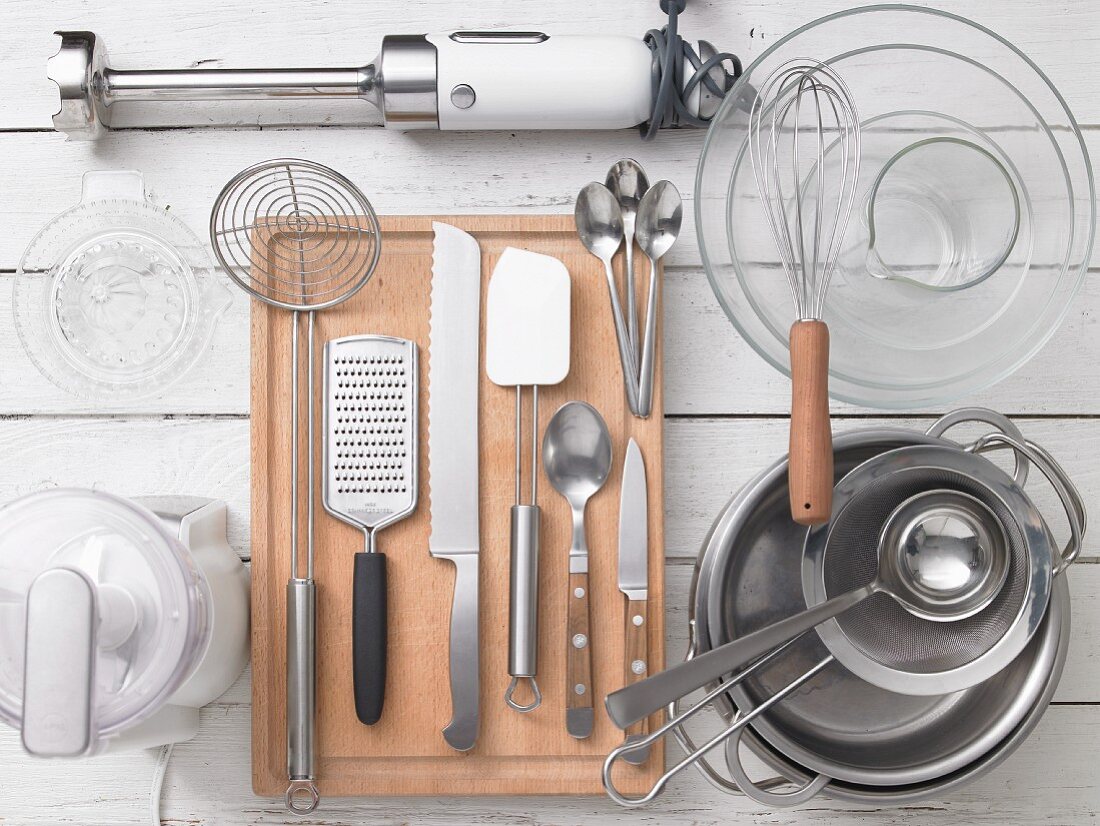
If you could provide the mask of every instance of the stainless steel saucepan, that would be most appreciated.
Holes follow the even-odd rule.
[[[743,792],[770,805],[795,805],[821,792],[850,799],[880,803],[928,797],[968,781],[1005,759],[1035,726],[1056,686],[1068,644],[1069,598],[1064,576],[1055,578],[1048,608],[1021,654],[995,675],[965,690],[914,696],[876,687],[836,661],[817,633],[800,637],[732,679],[709,686],[707,696],[683,715],[672,705],[673,721],[650,736],[654,739],[671,730],[689,755],[671,768],[652,792],[642,798],[626,799],[609,785],[610,796],[628,806],[652,800],[671,776],[693,763],[713,785],[731,792]],[[786,462],[785,457],[745,486],[720,515],[700,552],[691,601],[691,658],[802,611],[811,599],[804,582],[803,549],[808,529],[794,524],[786,507]],[[894,450],[920,445],[973,453],[1011,444],[1016,452],[1015,484],[1023,487],[1031,463],[1055,476],[1054,488],[1065,494],[1070,520],[1083,528],[1083,508],[1069,481],[1041,447],[1027,441],[1007,419],[990,411],[971,409],[950,414],[924,433],[894,429],[862,430],[839,437],[835,444],[836,478],[841,479],[868,460]],[[681,723],[713,702],[727,726],[697,750]],[[783,777],[753,784],[742,769],[736,747],[742,739]],[[984,437],[963,447],[942,437],[948,428],[970,419],[993,426]],[[725,742],[730,778],[717,771],[702,754]],[[1079,544],[1076,539],[1055,561],[1059,573],[1075,557]],[[794,782],[800,787],[780,795],[771,789]],[[1031,529],[1050,534],[1042,518]]]

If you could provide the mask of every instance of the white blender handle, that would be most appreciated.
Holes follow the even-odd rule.
[[[649,119],[652,103],[652,52],[640,38],[606,35],[548,35],[536,32],[491,31],[485,32],[460,31],[426,36],[437,51],[438,126],[443,130],[616,129],[633,127]]]

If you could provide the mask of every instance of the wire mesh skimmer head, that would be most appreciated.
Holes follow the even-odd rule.
[[[215,255],[232,279],[252,296],[271,305],[290,310],[320,310],[348,299],[367,283],[377,263],[380,249],[380,231],[377,216],[364,194],[347,178],[322,164],[296,159],[277,159],[259,163],[238,173],[219,193],[211,214],[210,235]]]
[[[871,583],[877,575],[880,535],[894,509],[914,495],[933,489],[947,489],[969,494],[984,504],[1000,523],[1008,542],[1009,566],[1004,585],[987,607],[972,616],[952,622],[937,622],[914,616],[886,593],[879,593],[819,627],[819,633],[831,653],[854,674],[883,688],[907,694],[942,694],[975,685],[1007,666],[1026,644],[1043,613],[1049,596],[1051,545],[1026,531],[1001,493],[962,468],[926,465],[905,467],[875,476],[841,501],[830,524],[811,531],[807,538],[804,585],[809,605]],[[996,471],[985,459],[949,447],[946,451],[965,456],[964,464],[984,462]]]
[[[831,273],[839,254],[855,198],[860,160],[860,126],[857,111],[845,83],[829,65],[801,57],[779,66],[762,84],[750,112],[749,152],[758,192],[793,295],[798,319],[820,319]],[[827,155],[837,156],[839,162],[827,163]]]

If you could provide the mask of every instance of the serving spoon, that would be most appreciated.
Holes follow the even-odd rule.
[[[646,417],[652,412],[652,405],[655,363],[655,344],[658,313],[657,308],[659,291],[657,285],[658,262],[666,254],[676,241],[682,225],[682,199],[676,187],[668,180],[657,181],[647,192],[642,199],[637,218],[636,235],[639,247],[649,260],[650,266],[647,305],[639,382],[639,416]]]
[[[565,498],[571,508],[573,526],[569,560],[569,592],[567,616],[568,639],[566,661],[566,721],[568,734],[581,740],[591,735],[594,719],[589,614],[588,553],[585,534],[584,513],[587,502],[606,482],[612,463],[611,437],[603,419],[595,409],[586,403],[573,401],[561,406],[548,424],[543,443],[543,466],[551,485]]]

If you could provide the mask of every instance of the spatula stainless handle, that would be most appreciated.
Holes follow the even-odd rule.
[[[529,680],[534,699],[524,706],[514,699],[513,694],[518,681],[514,679],[506,695],[506,700],[513,709],[522,712],[533,711],[542,701],[534,679],[537,675],[538,615],[538,576],[540,509],[534,505],[514,505],[511,509],[510,599],[509,610],[509,676]]]
[[[378,722],[383,712],[387,671],[387,579],[385,554],[378,552],[360,552],[354,558],[353,609],[353,675],[355,706],[358,719],[367,726]]]
[[[479,729],[479,563],[478,553],[473,552],[465,554],[454,554],[447,556],[455,563],[456,573],[450,631],[450,684],[452,703],[452,720],[443,731],[444,738],[451,747],[460,751],[467,751],[475,745]]]
[[[312,812],[319,800],[315,785],[314,760],[315,750],[313,734],[315,707],[315,622],[316,588],[313,579],[292,578],[287,584],[287,722],[287,760],[289,783],[285,801],[288,809],[301,814]]]

